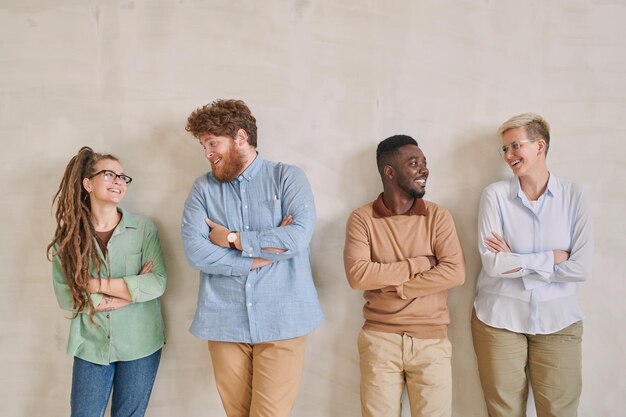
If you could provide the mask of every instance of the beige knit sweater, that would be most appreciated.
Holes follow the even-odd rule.
[[[347,223],[344,253],[344,264],[347,278],[352,288],[364,291],[365,304],[363,311],[365,320],[364,329],[395,333],[406,333],[419,339],[439,339],[447,336],[447,326],[450,322],[447,300],[448,289],[462,285],[465,279],[465,265],[462,251],[451,215],[446,209],[433,203],[418,198],[407,213],[394,216],[384,205],[381,194],[376,200],[352,212]],[[428,256],[435,256],[437,264],[432,268]]]

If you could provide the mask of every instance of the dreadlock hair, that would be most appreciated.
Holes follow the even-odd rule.
[[[53,205],[57,202],[56,217],[57,225],[53,240],[47,247],[47,254],[48,260],[58,257],[73,298],[74,315],[72,319],[76,318],[80,312],[88,309],[90,321],[95,324],[93,319],[94,307],[88,288],[88,284],[94,270],[99,278],[102,273],[105,262],[98,252],[95,230],[91,220],[90,196],[83,186],[83,179],[88,178],[95,174],[94,165],[101,160],[109,160],[120,161],[116,157],[109,154],[96,153],[90,148],[85,146],[70,160],[66,168],[58,190],[53,199]]]

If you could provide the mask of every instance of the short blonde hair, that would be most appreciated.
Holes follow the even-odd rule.
[[[498,128],[497,132],[500,137],[507,131],[515,128],[524,127],[529,138],[533,140],[543,139],[546,143],[546,156],[549,149],[550,141],[550,125],[543,117],[535,113],[524,113],[512,117],[506,121]]]

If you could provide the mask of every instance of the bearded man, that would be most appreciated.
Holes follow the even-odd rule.
[[[196,313],[189,331],[195,336],[208,342],[217,388],[228,417],[287,417],[293,408],[303,370],[306,336],[324,320],[314,284],[309,259],[309,246],[316,219],[313,195],[304,172],[295,166],[263,160],[258,153],[256,120],[242,100],[217,100],[194,111],[188,118],[186,129],[200,142],[212,171],[197,178],[185,203],[182,226],[182,238],[186,255],[191,266],[200,271],[200,285]]]
[[[451,214],[443,206],[424,200],[429,172],[424,154],[412,136],[395,135],[380,142],[377,148],[376,159],[384,191],[373,201],[353,211],[347,221],[344,261],[347,278],[352,288],[364,291],[365,304],[363,310],[365,322],[358,338],[361,375],[361,405],[363,417],[400,417],[402,405],[401,398],[405,386],[408,393],[412,417],[451,417],[452,409],[451,344],[447,337],[447,330],[450,319],[447,303],[448,290],[463,284],[465,277],[464,257]]]

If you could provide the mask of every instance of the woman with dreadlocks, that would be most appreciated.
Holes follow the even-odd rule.
[[[117,206],[123,198],[132,179],[125,174],[119,160],[112,155],[95,153],[91,148],[83,147],[69,162],[53,202],[57,203],[56,216],[57,228],[53,239],[47,249],[53,263],[53,280],[56,297],[61,308],[73,313],[67,352],[74,357],[71,397],[71,416],[103,416],[112,391],[111,417],[138,417],[144,415],[149,399],[159,363],[164,339],[164,329],[159,298],[163,294],[166,284],[166,272],[157,229],[150,220],[130,213]]]

